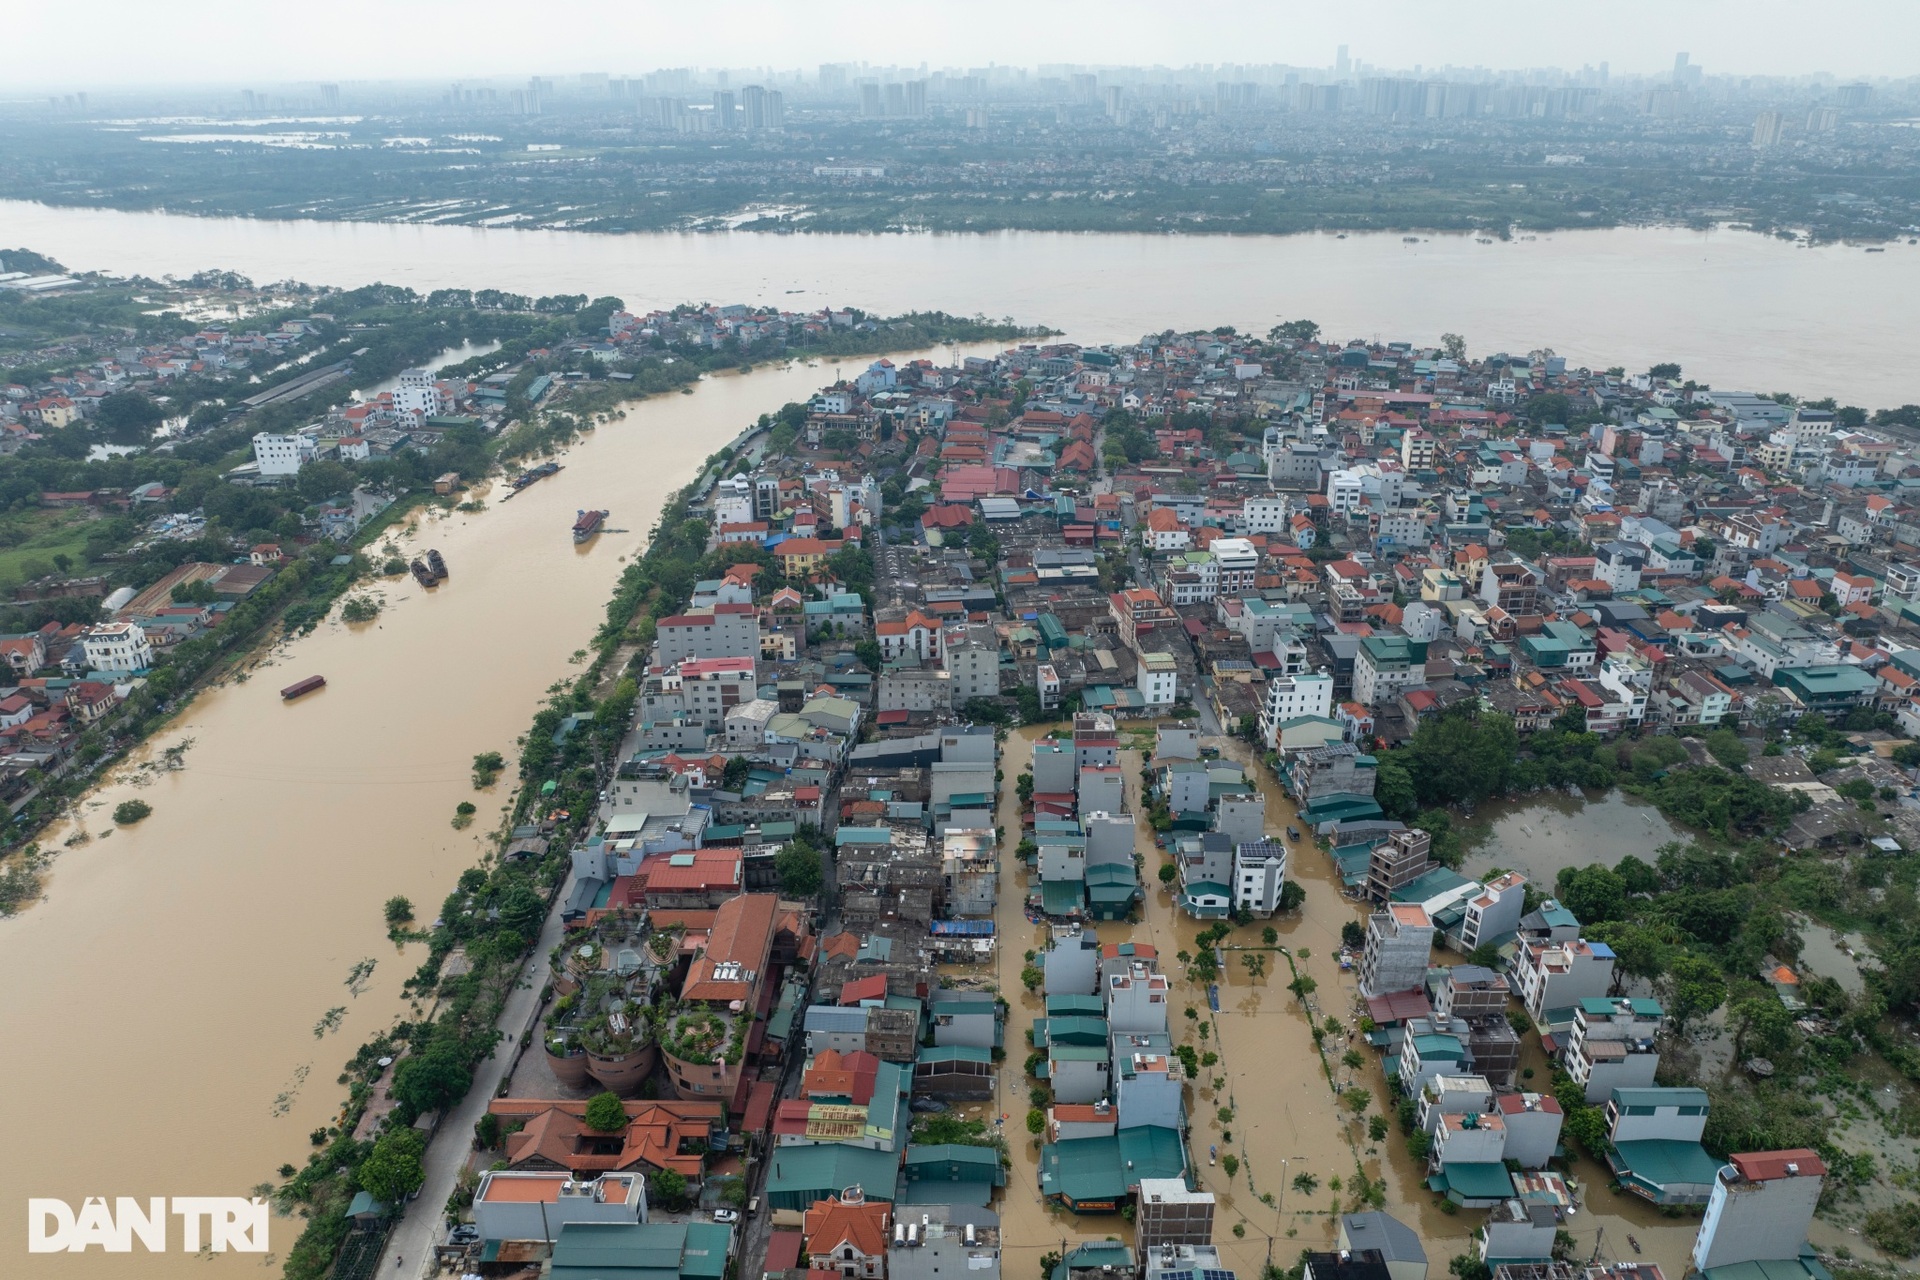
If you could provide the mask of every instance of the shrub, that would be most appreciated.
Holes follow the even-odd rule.
[[[1038,1135],[1043,1132],[1046,1126],[1046,1119],[1045,1114],[1040,1108],[1034,1107],[1029,1109],[1026,1118],[1026,1126],[1029,1134]]]
[[[144,801],[134,799],[122,802],[114,808],[113,819],[119,825],[133,825],[151,815],[152,807]]]
[[[341,609],[341,619],[347,623],[362,624],[370,622],[377,618],[382,609],[379,601],[369,596],[352,596],[344,602]]]
[[[408,898],[397,895],[388,899],[383,908],[384,920],[391,929],[411,922],[414,918],[413,906]]]

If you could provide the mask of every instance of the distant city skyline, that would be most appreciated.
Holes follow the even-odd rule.
[[[11,93],[0,89],[0,103],[50,89],[108,92],[145,87],[335,81],[427,80],[605,72],[618,75],[682,66],[814,71],[820,63],[949,66],[1284,64],[1331,68],[1342,44],[1354,61],[1393,71],[1477,66],[1500,70],[1609,64],[1614,77],[1667,73],[1683,49],[1708,75],[1902,77],[1920,74],[1920,6],[1900,0],[1829,0],[1810,23],[1804,5],[1786,0],[1563,0],[1546,6],[1517,0],[1472,0],[1466,5],[1436,6],[1421,0],[1379,0],[1364,12],[1280,2],[1185,21],[1167,7],[1138,0],[1060,0],[1039,6],[992,0],[956,6],[920,0],[834,0],[808,5],[739,0],[722,8],[647,0],[587,15],[542,14],[502,0],[339,0],[309,14],[228,0],[199,0],[173,21],[156,23],[150,7],[121,0],[84,5],[29,5],[11,16]]]

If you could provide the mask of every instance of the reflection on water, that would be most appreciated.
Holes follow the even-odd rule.
[[[1554,791],[1519,801],[1498,801],[1482,805],[1469,820],[1458,820],[1469,850],[1464,872],[1477,877],[1495,868],[1521,871],[1533,884],[1549,894],[1560,869],[1599,863],[1612,867],[1630,854],[1652,863],[1655,849],[1668,842],[1689,840],[1689,833],[1669,822],[1652,804],[1613,788],[1603,794],[1588,792],[1585,799]]]

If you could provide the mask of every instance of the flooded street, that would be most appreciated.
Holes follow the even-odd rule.
[[[1652,863],[1658,847],[1671,841],[1687,842],[1691,834],[1669,822],[1654,805],[1615,788],[1602,793],[1588,792],[1581,799],[1554,791],[1516,801],[1493,801],[1480,806],[1471,819],[1455,819],[1468,851],[1463,873],[1482,878],[1495,869],[1520,871],[1545,892],[1552,893],[1557,874],[1564,867],[1581,867],[1597,862],[1612,868],[1630,854]]]
[[[376,588],[387,604],[376,622],[352,628],[336,622],[274,650],[250,677],[204,693],[153,750],[191,739],[183,771],[146,776],[124,767],[85,803],[84,826],[95,838],[62,851],[47,880],[47,900],[0,924],[0,1076],[6,1149],[33,1157],[0,1162],[0,1258],[24,1254],[23,1202],[30,1197],[241,1195],[307,1157],[310,1131],[335,1121],[344,1094],[335,1077],[355,1048],[405,1012],[399,989],[422,955],[387,941],[381,904],[400,893],[429,921],[461,870],[478,859],[514,775],[477,796],[468,777],[474,753],[514,750],[541,697],[597,628],[624,560],[638,551],[666,496],[693,477],[696,465],[758,416],[833,380],[834,368],[797,366],[703,381],[695,393],[644,400],[567,452],[557,476],[476,514],[435,515],[405,547],[441,549],[452,579],[430,593],[403,576]],[[106,1255],[36,1257],[34,1275],[108,1277],[262,1273],[258,1256]],[[581,547],[568,534],[577,508],[611,508],[610,532]],[[154,810],[138,827],[114,830],[112,807],[136,795]],[[327,676],[326,689],[287,705],[276,691],[311,673]],[[470,831],[451,829],[454,806],[471,798],[482,810]],[[276,1219],[271,1247],[283,1256],[302,1224]]]
[[[1219,1198],[1214,1236],[1226,1262],[1242,1277],[1256,1277],[1267,1258],[1289,1266],[1303,1248],[1332,1248],[1341,1212],[1354,1211],[1355,1172],[1386,1186],[1385,1209],[1418,1231],[1428,1252],[1429,1277],[1444,1277],[1449,1258],[1470,1251],[1484,1211],[1442,1212],[1395,1125],[1380,1145],[1368,1141],[1366,1120],[1392,1108],[1378,1054],[1360,1045],[1365,1063],[1354,1073],[1341,1064],[1344,1038],[1330,1037],[1329,1084],[1283,955],[1262,950],[1261,929],[1271,923],[1301,973],[1315,979],[1315,1015],[1351,1025],[1358,1003],[1357,973],[1341,973],[1337,960],[1342,923],[1365,918],[1361,905],[1342,896],[1327,853],[1309,844],[1293,846],[1287,873],[1307,890],[1300,912],[1235,930],[1226,940],[1219,1013],[1209,1020],[1213,1033],[1202,1043],[1182,1011],[1190,1004],[1208,1019],[1205,987],[1186,980],[1176,953],[1192,949],[1201,924],[1178,911],[1156,875],[1163,856],[1142,818],[1135,846],[1145,854],[1146,906],[1139,924],[1100,922],[1100,940],[1152,943],[1173,983],[1173,1035],[1222,1057],[1189,1092],[1192,1173]],[[1026,1134],[1028,1030],[1045,1003],[1019,984],[1025,951],[1045,946],[1045,930],[1023,917],[1029,873],[1009,855],[1004,863],[999,907],[998,981],[1012,1008],[998,1102],[1014,1161],[1001,1210],[1010,1276],[1027,1276],[1042,1253],[1113,1235],[1132,1242],[1132,1225],[1118,1216],[1080,1216],[1049,1208],[1037,1194],[1038,1143]],[[1683,1274],[1697,1224],[1693,1218],[1665,1218],[1651,1204],[1607,1190],[1609,1175],[1584,1157],[1573,1166],[1583,1208],[1566,1223],[1583,1258],[1598,1248],[1602,1257],[1657,1261],[1671,1277]],[[1029,767],[1031,742],[1057,726],[1037,726],[1008,734],[1001,766],[1007,776],[997,820],[1014,845],[1020,830],[1018,797],[1010,782]],[[1267,803],[1267,830],[1275,837],[1297,818],[1295,806],[1242,742],[1208,739],[1252,772]],[[1366,1087],[1375,1099],[1357,1121],[1338,1103],[1333,1086]],[[1122,757],[1129,805],[1140,816],[1140,751]],[[1536,1073],[1527,1086],[1547,1088],[1550,1075],[1536,1038],[1523,1062]],[[1237,1155],[1242,1165],[1233,1179],[1206,1160],[1209,1145]],[[1266,975],[1254,978],[1243,963],[1243,954],[1267,955]],[[1302,1172],[1318,1180],[1310,1192],[1291,1185]],[[1631,1233],[1645,1252],[1636,1255],[1625,1239]],[[1224,1104],[1234,1110],[1224,1125],[1217,1111]]]

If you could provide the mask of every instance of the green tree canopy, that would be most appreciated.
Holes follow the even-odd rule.
[[[358,1169],[357,1177],[363,1189],[378,1200],[396,1208],[424,1185],[425,1172],[422,1160],[424,1145],[419,1134],[411,1128],[403,1128],[385,1133],[375,1144],[372,1151]]]
[[[585,1108],[584,1121],[590,1129],[603,1133],[614,1133],[623,1131],[628,1127],[629,1119],[622,1100],[615,1092],[606,1091],[590,1099]]]

